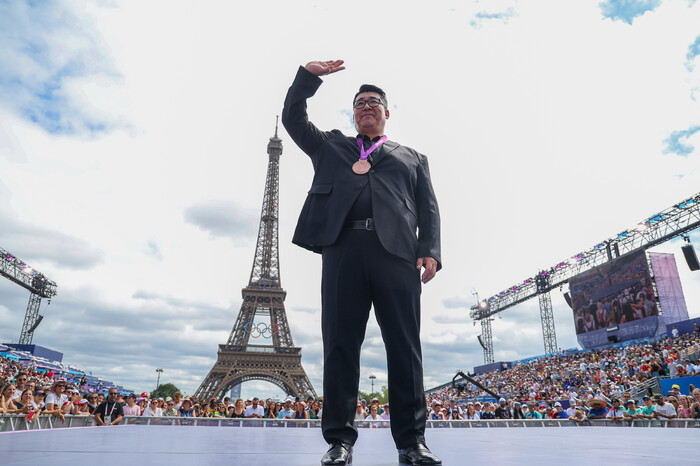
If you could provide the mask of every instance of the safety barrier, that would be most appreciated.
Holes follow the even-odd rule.
[[[650,420],[639,420],[616,422],[605,419],[587,420],[580,424],[568,419],[545,419],[503,420],[427,420],[426,428],[526,428],[549,427],[583,427],[590,426],[613,427],[657,427],[700,428],[700,419]],[[230,418],[205,418],[149,417],[127,416],[122,420],[122,424],[135,425],[199,426],[232,427],[300,428],[321,428],[321,420],[293,419],[252,419]],[[354,425],[358,428],[386,428],[390,427],[390,421],[384,420],[356,420]]]
[[[26,421],[27,414],[6,414],[0,416],[0,432],[32,430],[38,430],[73,427],[85,427],[96,426],[94,416],[76,415],[65,415],[65,421],[62,422],[61,419],[52,415],[42,415],[36,416],[30,421]]]
[[[580,424],[568,419],[548,419],[500,420],[428,420],[425,428],[519,428],[576,427],[596,426],[603,427],[637,427],[700,428],[700,419],[642,420],[622,421],[617,423],[606,419],[586,420]],[[155,417],[125,416],[120,425],[197,426],[226,427],[300,428],[321,428],[321,420],[303,419],[249,419],[231,418]],[[93,416],[79,416],[65,415],[65,422],[51,415],[42,415],[28,422],[24,414],[0,415],[0,432],[49,429],[73,427],[90,427],[96,425]],[[356,420],[355,425],[359,428],[389,428],[390,420]]]

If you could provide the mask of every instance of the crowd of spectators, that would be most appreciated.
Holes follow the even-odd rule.
[[[636,419],[700,418],[700,389],[692,386],[686,394],[676,384],[668,394],[648,393],[635,398],[635,387],[654,377],[680,377],[700,374],[700,332],[686,335],[586,351],[562,352],[518,363],[507,369],[493,371],[474,377],[477,382],[501,398],[497,401],[482,401],[490,395],[473,383],[433,391],[427,393],[428,419],[437,420],[530,419],[570,419],[577,422],[599,418],[609,418],[614,422]],[[205,400],[184,396],[178,391],[171,397],[151,398],[148,393],[122,394],[113,386],[105,394],[102,390],[89,391],[77,380],[29,369],[7,358],[0,358],[0,414],[26,414],[30,422],[41,416],[53,416],[63,421],[66,415],[94,415],[97,425],[118,424],[126,416],[238,418],[249,419],[322,419],[323,399],[310,397],[305,401],[288,398],[282,401],[256,398],[232,401],[229,397]],[[374,420],[388,422],[391,418],[389,404],[376,399],[357,401],[356,421]]]
[[[675,389],[671,394],[645,393],[635,400],[636,387],[654,377],[679,377],[700,375],[700,330],[693,333],[652,341],[624,344],[588,351],[562,352],[518,363],[504,370],[497,370],[473,377],[476,381],[500,398],[498,403],[477,401],[491,395],[473,383],[440,389],[429,393],[429,419],[560,418],[587,419],[590,411],[603,402],[606,416],[612,410],[611,418],[623,418],[619,411],[630,410],[626,416],[631,419],[658,417],[660,409],[666,412],[675,411],[675,417],[700,418],[700,390],[691,385],[688,393],[681,393]],[[564,411],[561,404],[565,399],[571,407]],[[616,412],[614,402],[620,402]],[[577,407],[581,413],[576,415]]]

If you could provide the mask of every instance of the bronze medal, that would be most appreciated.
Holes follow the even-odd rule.
[[[352,168],[353,172],[359,175],[365,174],[370,170],[371,166],[371,164],[366,160],[359,160],[353,164]]]

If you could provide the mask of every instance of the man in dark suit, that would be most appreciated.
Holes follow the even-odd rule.
[[[293,140],[312,159],[314,178],[292,239],[295,244],[322,254],[322,328],[324,347],[324,410],[321,430],[330,447],[320,462],[324,465],[350,464],[357,431],[353,425],[360,371],[360,353],[370,309],[373,305],[386,347],[389,379],[389,398],[392,409],[391,429],[401,462],[418,465],[438,465],[443,463],[426,447],[424,435],[426,416],[420,338],[420,302],[421,284],[430,281],[441,267],[439,213],[425,155],[385,138],[384,127],[390,115],[384,90],[372,85],[363,85],[353,100],[353,115],[358,137],[347,137],[337,130],[321,131],[307,119],[306,100],[318,90],[324,76],[344,69],[342,61],[312,62],[300,68],[285,100],[282,121]]]

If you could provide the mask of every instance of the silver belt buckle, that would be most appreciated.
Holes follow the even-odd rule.
[[[375,230],[374,223],[372,218],[367,218],[365,221],[365,229],[369,231],[373,231]]]

